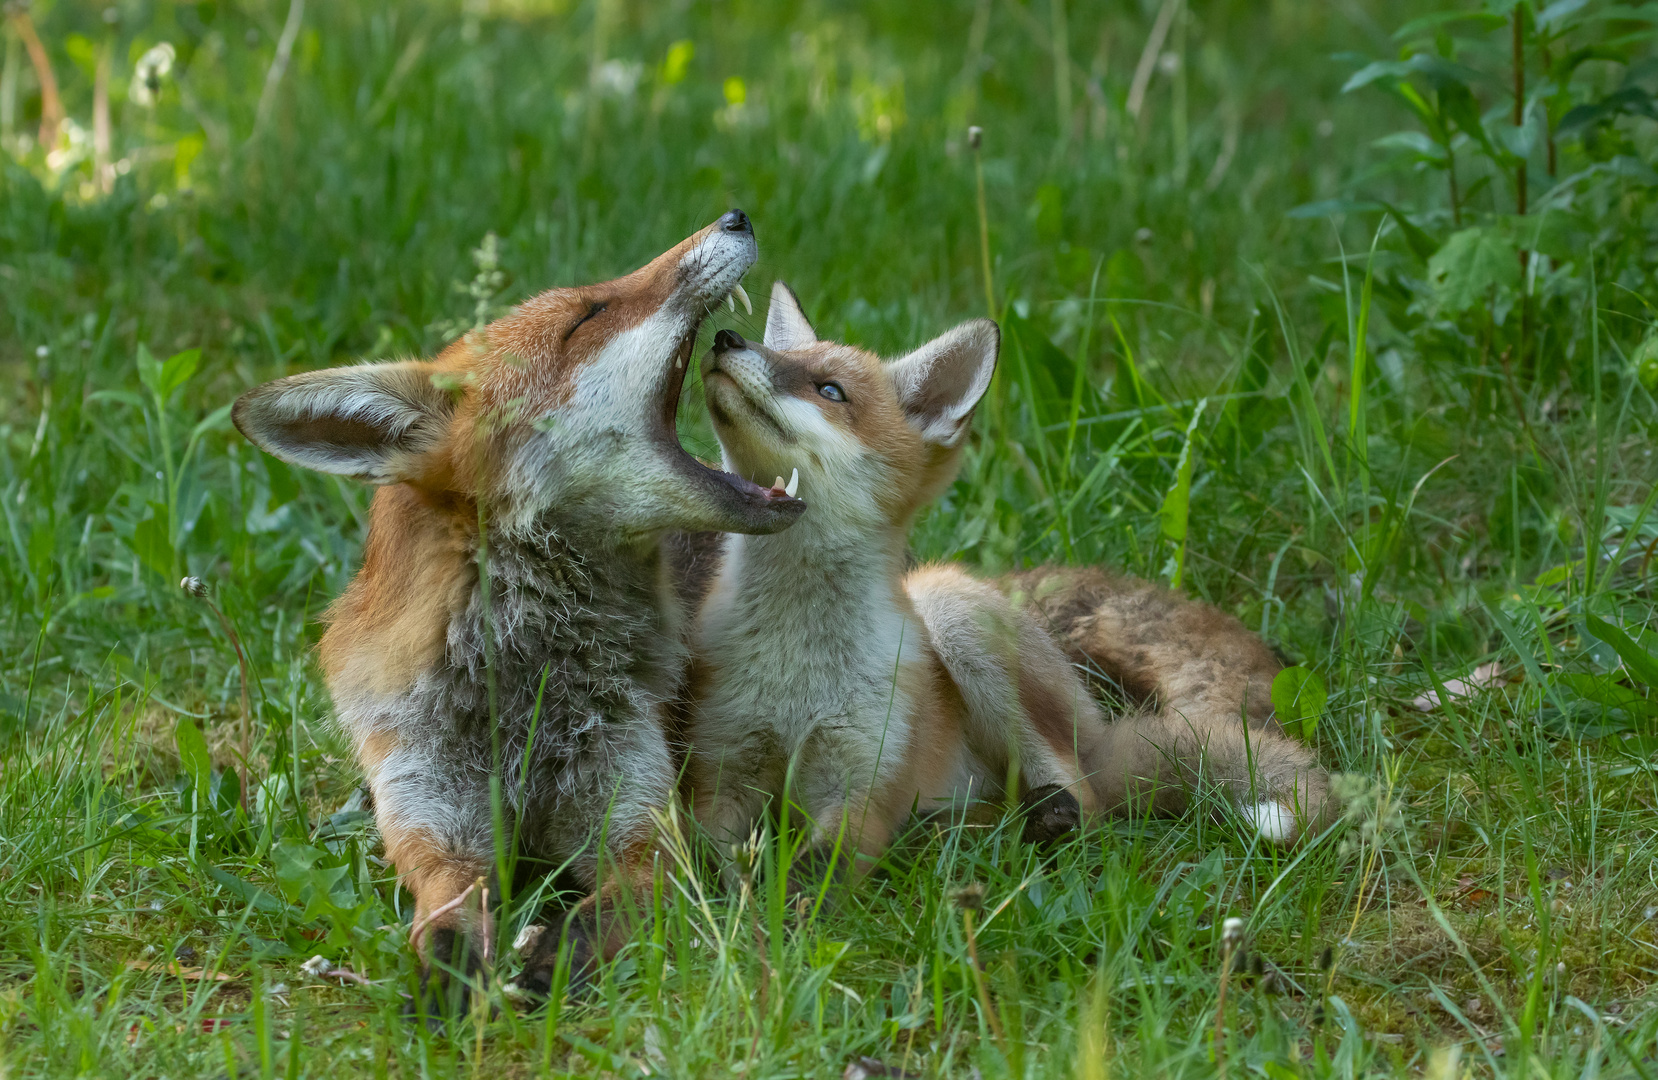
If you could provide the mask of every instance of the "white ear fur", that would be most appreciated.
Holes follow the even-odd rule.
[[[237,428],[252,442],[281,460],[311,469],[383,484],[410,480],[416,459],[437,444],[446,432],[454,407],[453,395],[432,385],[430,366],[416,361],[326,369],[276,380],[242,394],[231,413]]]
[[[943,446],[953,446],[966,434],[973,409],[989,386],[999,350],[999,329],[993,321],[981,319],[965,322],[889,365],[901,403],[910,421],[928,442]]]
[[[780,280],[774,282],[767,314],[763,342],[766,347],[779,351],[788,351],[809,346],[817,341],[814,328],[804,313],[797,296],[785,283]]]

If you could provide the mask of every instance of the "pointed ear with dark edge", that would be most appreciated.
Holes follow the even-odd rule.
[[[779,280],[774,283],[766,319],[763,344],[776,351],[788,351],[803,348],[816,342],[815,330],[804,313],[797,296],[785,283]]]
[[[999,329],[993,321],[978,319],[960,325],[890,364],[890,371],[908,419],[929,443],[952,447],[960,441],[969,427],[972,411],[989,386],[999,350]]]
[[[454,410],[454,395],[433,385],[431,364],[405,362],[326,369],[276,380],[242,394],[231,413],[236,426],[252,443],[281,460],[315,470],[382,484],[401,482],[415,477],[418,458],[438,444],[447,433]]]

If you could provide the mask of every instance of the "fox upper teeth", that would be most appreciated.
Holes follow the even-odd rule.
[[[735,312],[736,306],[733,295],[728,293],[725,299],[725,303],[729,311]]]
[[[728,294],[728,302],[731,298],[733,294],[741,303],[746,313],[752,316],[753,312],[752,304],[748,295],[740,283],[733,286],[732,294]]]
[[[798,488],[798,467],[791,471],[791,476],[787,484],[784,488],[785,494],[789,497],[794,497]]]

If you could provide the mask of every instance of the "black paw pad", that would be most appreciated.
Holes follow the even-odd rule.
[[[1079,803],[1071,793],[1060,785],[1047,785],[1030,790],[1021,800],[1021,808],[1024,818],[1022,837],[1026,842],[1042,847],[1052,846],[1077,830],[1081,824],[1081,812]]]

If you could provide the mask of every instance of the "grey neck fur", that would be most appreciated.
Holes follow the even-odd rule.
[[[445,742],[465,769],[487,775],[499,760],[507,809],[522,816],[526,837],[534,836],[537,820],[573,781],[572,759],[606,754],[605,726],[637,723],[672,692],[684,664],[683,649],[666,610],[658,549],[585,555],[549,524],[526,536],[492,536],[483,564],[489,586],[486,599],[484,573],[476,576],[467,605],[449,624],[443,666],[419,680],[411,695],[415,712],[445,729]]]

